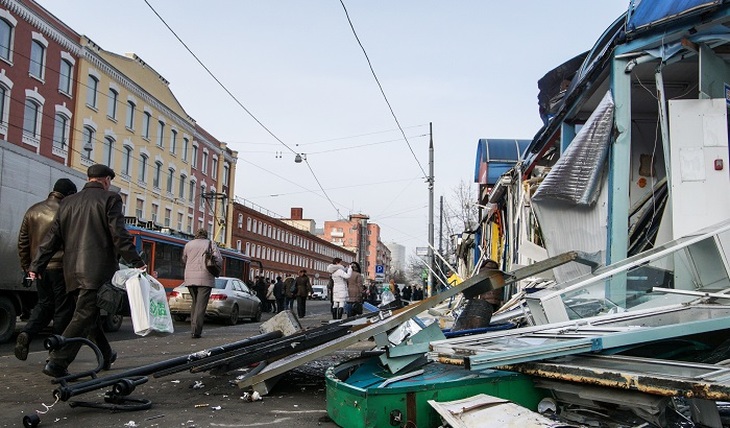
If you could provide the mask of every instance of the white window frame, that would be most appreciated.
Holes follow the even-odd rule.
[[[29,56],[29,76],[44,82],[45,80],[45,70],[47,62],[48,42],[46,38],[41,33],[35,32],[31,32],[31,50]],[[41,50],[41,57],[37,62],[33,57],[33,46],[39,46]],[[38,75],[33,73],[34,69],[33,68],[34,62],[38,63]]]
[[[6,57],[0,56],[0,60],[4,61],[11,65],[13,64],[14,45],[15,39],[15,32],[17,25],[17,20],[9,11],[4,9],[0,9],[0,18],[8,24],[9,28],[9,34],[7,52],[8,56]]]

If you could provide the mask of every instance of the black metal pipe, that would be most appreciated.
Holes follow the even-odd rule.
[[[236,349],[273,339],[280,338],[283,334],[279,331],[273,332],[250,337],[246,339],[228,344],[159,362],[135,368],[127,371],[114,374],[101,378],[94,379],[69,385],[65,384],[54,390],[53,395],[63,401],[67,401],[70,398],[79,394],[99,389],[116,384],[121,379],[131,378],[150,375],[162,370],[179,365],[187,364],[188,362],[207,358]]]

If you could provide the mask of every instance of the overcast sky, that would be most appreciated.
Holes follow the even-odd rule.
[[[628,8],[628,0],[434,1],[430,0],[344,1],[349,16],[407,141],[403,137],[349,24],[340,0],[258,1],[147,0],[131,0],[113,3],[96,0],[39,0],[42,5],[76,31],[86,35],[104,49],[120,54],[133,51],[164,77],[188,114],[210,133],[239,152],[234,194],[287,218],[291,207],[303,207],[304,217],[316,220],[318,226],[354,212],[364,213],[382,227],[382,241],[404,244],[408,253],[428,243],[428,124],[432,121],[435,156],[436,246],[438,242],[438,198],[453,199],[453,191],[461,181],[472,182],[478,138],[532,138],[541,126],[537,105],[537,82],[546,72],[591,47],[604,30]],[[232,95],[214,80],[156,15],[152,7]],[[294,163],[294,152],[305,153],[308,162]]]

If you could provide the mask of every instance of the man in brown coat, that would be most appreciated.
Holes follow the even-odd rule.
[[[125,228],[121,196],[117,193],[109,191],[115,172],[106,165],[96,164],[87,169],[88,182],[81,191],[66,198],[60,206],[51,226],[29,268],[29,277],[33,279],[43,275],[52,257],[60,249],[64,247],[63,268],[67,291],[76,300],[76,307],[71,321],[64,331],[63,336],[68,338],[87,337],[95,342],[104,356],[104,368],[108,369],[116,358],[116,354],[112,349],[103,332],[100,322],[100,313],[97,303],[97,291],[103,283],[110,280],[119,267],[118,256],[122,256],[128,265],[146,270],[146,266],[136,250],[133,239]],[[81,342],[73,342],[51,352],[49,360],[43,370],[44,374],[54,377],[68,376],[67,368],[75,358],[81,346]]]
[[[19,360],[27,360],[29,346],[33,338],[53,320],[53,333],[61,335],[70,321],[74,311],[74,301],[66,292],[62,263],[63,251],[59,250],[52,257],[46,269],[45,275],[36,283],[37,296],[38,300],[32,311],[28,322],[17,338],[14,353]],[[18,252],[22,269],[27,274],[32,258],[36,253],[41,242],[50,228],[62,199],[77,192],[77,186],[69,178],[61,178],[54,183],[53,191],[48,195],[47,199],[32,206],[25,213],[18,236]]]

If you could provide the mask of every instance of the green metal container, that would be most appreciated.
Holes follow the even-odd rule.
[[[425,428],[441,426],[441,420],[436,411],[428,404],[427,400],[448,401],[465,398],[482,393],[508,400],[535,411],[540,400],[548,395],[546,391],[536,388],[533,384],[531,377],[516,373],[503,371],[469,372],[460,367],[432,362],[423,367],[424,374],[404,379],[381,388],[381,384],[393,376],[380,365],[377,358],[354,360],[328,369],[326,375],[327,397],[327,410],[330,418],[343,428],[386,427]]]

